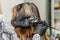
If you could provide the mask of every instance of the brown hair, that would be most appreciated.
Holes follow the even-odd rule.
[[[16,16],[29,15],[32,17],[40,18],[39,12],[37,6],[34,4],[33,3],[22,3],[22,4],[19,4],[15,6],[15,7],[13,8],[13,18],[15,18]],[[30,31],[28,32],[29,35],[28,36],[31,35],[32,32],[33,32],[34,29],[34,27],[31,25],[31,29],[29,29],[27,30],[27,29],[24,29],[24,30],[20,28],[17,28],[17,31],[16,32],[17,32],[17,35],[19,35],[19,32],[20,32],[20,38],[21,38],[21,40],[22,40],[22,36],[21,36],[23,33],[25,33],[26,31]],[[22,34],[21,33],[22,32]],[[15,30],[16,30],[16,29]],[[22,31],[23,31],[23,32]]]
[[[18,15],[31,15],[31,16],[40,18],[39,12],[37,6],[35,4],[31,3],[23,3],[18,5],[17,4],[16,10]]]

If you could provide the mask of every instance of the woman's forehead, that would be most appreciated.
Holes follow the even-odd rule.
[[[31,15],[32,12],[31,7],[30,5],[25,4],[24,9],[26,14]]]
[[[33,4],[23,4],[19,11],[18,10],[19,15],[28,15],[36,17],[38,16],[36,8]]]
[[[30,5],[26,4],[25,3],[19,11],[18,11],[20,15],[31,15],[32,12],[31,7]]]

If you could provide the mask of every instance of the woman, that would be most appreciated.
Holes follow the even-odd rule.
[[[27,39],[33,36],[33,38],[36,38],[32,34],[34,32],[34,30],[36,30],[34,25],[31,25],[26,27],[26,25],[24,23],[23,24],[20,24],[21,23],[23,22],[23,20],[21,21],[19,19],[21,19],[24,18],[24,16],[26,17],[26,16],[31,16],[29,17],[30,20],[34,19],[34,18],[39,18],[41,21],[38,9],[35,4],[32,3],[23,3],[15,6],[15,7],[13,8],[12,24],[14,26],[15,29],[15,31],[20,39],[20,40],[32,40],[32,38],[31,39]],[[40,37],[38,36],[39,34],[37,33],[37,37],[38,37],[38,39],[40,40]],[[27,23],[28,20],[27,21],[24,19],[24,22]],[[20,24],[21,26],[17,26],[17,23],[19,23],[18,25]],[[43,32],[43,35],[46,31]],[[38,26],[40,28],[40,27],[42,28],[41,26]],[[25,27],[25,28],[22,28],[22,27]],[[37,30],[37,31],[40,31],[40,30]],[[47,35],[45,35],[45,38]],[[19,23],[19,21],[21,22]],[[33,40],[35,40],[35,39],[33,39]],[[47,38],[46,40],[48,40]],[[29,27],[27,28],[27,27]],[[27,18],[28,18],[28,17]],[[15,21],[14,20],[15,20]],[[46,30],[46,29],[45,29]]]

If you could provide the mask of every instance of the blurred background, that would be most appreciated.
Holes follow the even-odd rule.
[[[6,20],[9,21],[11,20],[12,16],[12,8],[16,5],[20,4],[21,3],[28,2],[33,3],[38,7],[41,18],[41,19],[46,21],[50,26],[55,28],[59,30],[51,29],[53,28],[49,28],[47,31],[48,36],[49,35],[51,35],[55,34],[53,35],[60,34],[60,31],[57,31],[60,30],[60,0],[0,0],[0,12],[2,10],[3,15],[4,14]]]

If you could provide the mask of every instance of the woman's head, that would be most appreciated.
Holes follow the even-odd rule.
[[[39,12],[37,6],[35,4],[31,3],[23,3],[16,6],[17,15],[19,16],[20,14],[20,16],[24,15],[28,15],[32,17],[31,18],[33,17],[40,18]]]
[[[15,6],[15,10],[16,9],[13,13],[14,13],[13,16],[13,18],[19,16],[27,15],[32,17],[29,18],[40,18],[39,12],[37,6],[35,4],[31,3],[21,3],[23,4],[19,4]],[[34,28],[31,24],[31,29],[20,29],[20,31],[18,32],[22,33],[20,32],[25,33],[23,32],[27,33],[28,32],[27,30],[31,31],[29,33],[31,34],[33,31]],[[26,30],[27,32],[25,32]]]

